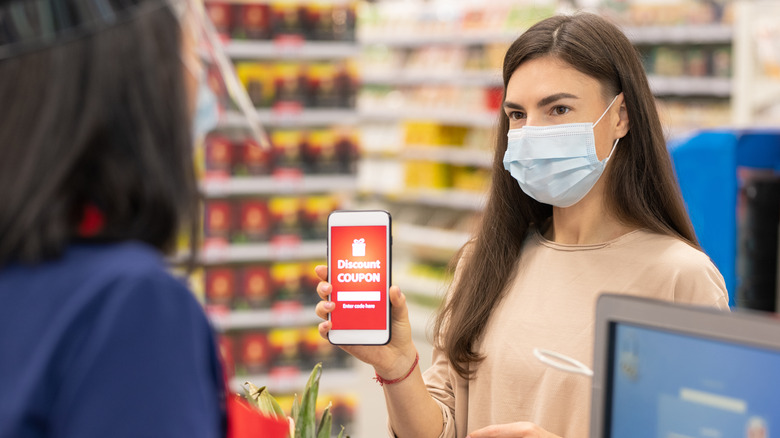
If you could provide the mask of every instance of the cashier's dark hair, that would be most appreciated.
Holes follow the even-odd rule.
[[[520,36],[509,48],[504,60],[503,77],[505,89],[513,72],[524,62],[546,56],[555,57],[600,82],[605,106],[621,91],[624,95],[630,130],[616,148],[604,175],[606,190],[606,209],[625,224],[676,237],[698,248],[698,244],[683,203],[667,150],[654,99],[637,52],[625,35],[615,26],[597,15],[581,13],[574,15],[555,16],[537,23]],[[474,239],[461,250],[454,284],[437,318],[434,333],[436,346],[443,350],[456,372],[464,378],[470,378],[483,358],[476,349],[493,310],[498,306],[515,272],[524,242],[532,228],[542,228],[552,214],[552,207],[534,200],[525,194],[503,165],[503,157],[507,147],[508,118],[500,109],[493,163],[493,174],[487,203]]]
[[[132,0],[133,16],[123,15],[119,21],[93,32],[0,60],[0,101],[3,107],[0,127],[0,266],[13,262],[34,263],[59,256],[68,244],[80,238],[77,231],[87,205],[102,212],[105,225],[92,239],[102,241],[142,241],[166,253],[173,249],[181,230],[188,227],[194,249],[198,214],[198,195],[192,156],[191,120],[181,57],[182,29],[173,10],[160,0]]]

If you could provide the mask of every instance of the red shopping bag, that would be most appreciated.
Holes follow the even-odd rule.
[[[227,438],[287,438],[289,434],[289,425],[288,420],[282,420],[264,416],[250,405],[247,401],[234,394],[228,394],[227,407],[228,424],[227,433]]]

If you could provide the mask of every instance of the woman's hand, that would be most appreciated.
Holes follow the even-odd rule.
[[[558,436],[546,431],[534,423],[526,422],[513,423],[498,425],[492,425],[470,433],[466,438],[560,438]]]
[[[340,347],[350,355],[374,367],[377,373],[385,379],[394,379],[403,376],[413,364],[417,353],[411,338],[411,331],[405,297],[397,286],[392,286],[389,290],[389,296],[391,304],[391,340],[387,345],[375,346],[346,345]],[[327,266],[320,265],[314,269],[321,281],[316,288],[321,300],[316,307],[316,314],[325,321],[319,324],[319,331],[321,336],[326,339],[331,328],[331,323],[328,319],[328,315],[335,307],[335,303],[327,300],[333,288],[327,281]]]

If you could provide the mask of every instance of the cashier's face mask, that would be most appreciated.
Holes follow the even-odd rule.
[[[214,92],[209,85],[206,69],[202,67],[198,69],[193,66],[191,62],[183,62],[187,69],[198,81],[198,86],[193,124],[193,138],[198,139],[203,139],[207,133],[216,128],[219,122],[219,106],[217,98]]]
[[[568,207],[577,203],[588,193],[599,179],[619,140],[615,141],[608,157],[603,160],[598,159],[595,146],[594,129],[614,103],[617,95],[595,123],[572,123],[547,126],[525,126],[521,128],[509,130],[507,150],[503,159],[504,167],[517,181],[524,192],[539,202],[559,207]]]

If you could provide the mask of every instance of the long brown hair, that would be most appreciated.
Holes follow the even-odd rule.
[[[508,50],[504,60],[503,77],[505,90],[512,73],[524,62],[544,56],[554,56],[600,82],[606,99],[623,92],[630,121],[630,130],[617,147],[606,172],[607,207],[616,218],[624,223],[659,233],[674,236],[698,248],[693,228],[687,215],[672,167],[652,93],[636,50],[624,34],[615,26],[597,15],[581,13],[569,16],[555,16],[537,23],[515,40]],[[483,359],[475,348],[484,331],[493,310],[501,300],[508,282],[512,276],[530,227],[544,223],[552,214],[552,206],[538,202],[526,195],[503,166],[503,157],[507,147],[508,118],[501,109],[496,135],[492,178],[487,204],[475,237],[458,255],[467,254],[460,263],[458,279],[438,315],[435,324],[435,344],[445,352],[451,365],[461,377],[470,378],[475,371],[471,364],[478,364]]]

